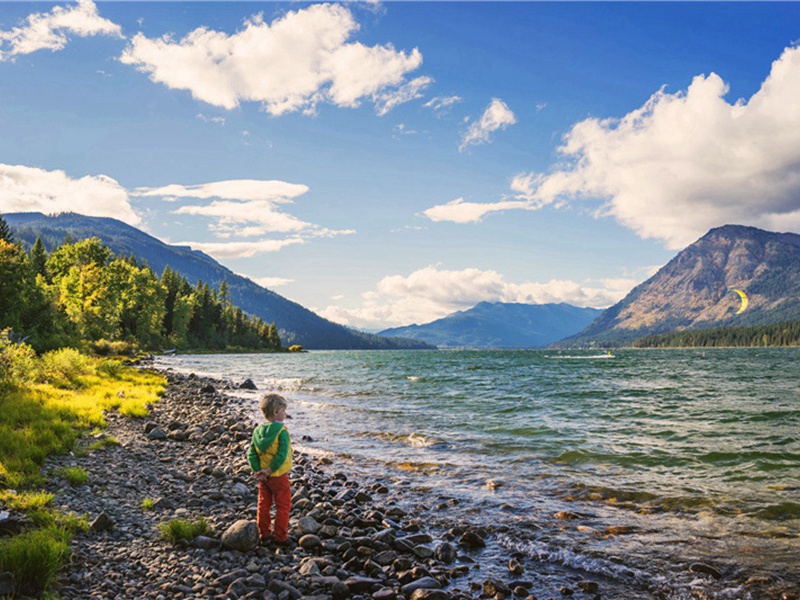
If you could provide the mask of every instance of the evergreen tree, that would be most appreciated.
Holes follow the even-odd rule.
[[[33,276],[39,275],[46,276],[46,264],[48,256],[43,242],[40,236],[38,236],[30,252],[29,259]]]
[[[0,239],[8,242],[9,243],[14,243],[13,236],[7,223],[4,218],[0,214]]]

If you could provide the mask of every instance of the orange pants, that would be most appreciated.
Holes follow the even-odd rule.
[[[275,508],[274,536],[277,541],[286,541],[288,534],[288,526],[291,504],[291,493],[288,473],[277,477],[271,477],[265,482],[260,482],[258,487],[257,522],[259,533],[262,538],[273,534],[272,522],[270,513],[273,503]]]

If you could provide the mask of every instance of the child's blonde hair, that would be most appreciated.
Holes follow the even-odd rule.
[[[286,408],[288,405],[286,400],[279,394],[272,393],[263,395],[260,401],[260,408],[265,417],[269,420],[282,408]]]

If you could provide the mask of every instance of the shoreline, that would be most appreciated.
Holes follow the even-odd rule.
[[[108,429],[99,436],[114,436],[121,443],[80,458],[71,456],[50,457],[47,472],[66,466],[83,466],[90,474],[88,483],[77,488],[51,477],[46,490],[55,494],[54,505],[62,511],[88,514],[91,521],[104,512],[114,524],[110,530],[92,530],[74,537],[72,560],[59,575],[57,589],[63,598],[139,597],[144,598],[306,598],[315,600],[428,598],[439,599],[486,598],[680,598],[667,592],[630,587],[561,566],[531,560],[500,547],[496,541],[504,532],[471,527],[465,509],[443,501],[437,490],[424,491],[353,475],[347,468],[326,457],[312,457],[300,450],[304,441],[295,439],[295,466],[291,476],[294,499],[290,523],[291,548],[232,551],[220,546],[219,536],[237,521],[255,519],[256,489],[245,455],[253,425],[251,414],[239,398],[225,394],[237,388],[231,382],[159,370],[169,381],[166,392],[146,419],[130,419],[108,413]],[[214,535],[174,546],[161,538],[157,524],[176,518],[194,519],[203,516],[213,528]],[[489,561],[485,543],[504,555],[502,569],[482,569],[481,562]],[[714,573],[697,572],[709,591],[714,588]],[[431,504],[418,513],[407,505],[427,501]],[[153,501],[152,511],[141,508],[144,499]]]

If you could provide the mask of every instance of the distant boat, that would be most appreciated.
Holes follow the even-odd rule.
[[[162,355],[176,355],[177,353],[177,349],[175,348],[171,348],[173,349],[162,349],[161,351]]]

